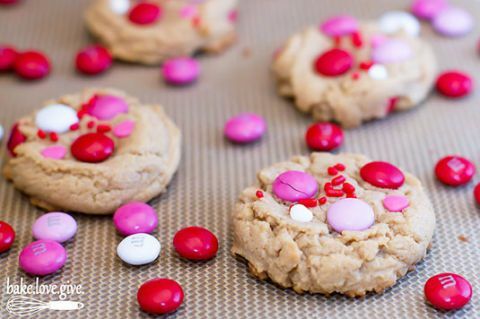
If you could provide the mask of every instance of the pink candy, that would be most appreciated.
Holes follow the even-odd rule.
[[[170,59],[164,62],[162,72],[164,79],[168,84],[175,85],[184,85],[189,84],[197,80],[199,76],[200,71],[200,67],[198,63],[195,59],[188,57],[179,57]]]
[[[45,148],[41,151],[42,156],[46,158],[58,160],[64,158],[67,152],[67,149],[62,145],[52,145],[54,146],[49,146]]]
[[[336,231],[340,233],[344,231],[360,231],[368,229],[373,224],[375,219],[373,209],[364,201],[354,198],[345,198],[336,202],[330,206],[327,212],[327,220],[329,225]]]
[[[110,120],[122,113],[128,113],[128,106],[124,99],[120,97],[111,95],[98,95],[93,98],[90,104],[87,109],[87,113],[92,116],[100,120]]]
[[[318,184],[314,177],[306,172],[291,170],[283,173],[278,176],[273,183],[272,187],[274,195],[283,200],[291,202],[296,202],[303,199],[309,199],[315,196],[318,191]]]
[[[473,18],[469,12],[463,9],[454,7],[448,7],[437,14],[433,19],[432,24],[435,31],[443,35],[453,37],[462,36],[470,32],[473,28],[474,22]]]
[[[123,235],[130,235],[140,233],[152,233],[158,225],[158,218],[154,209],[150,206],[141,202],[132,202],[119,207],[114,215],[113,219],[116,229]]]
[[[38,239],[51,240],[61,243],[70,240],[75,234],[77,230],[77,224],[75,220],[69,215],[61,212],[52,212],[43,215],[35,221],[32,227],[32,231],[34,238]]]
[[[267,125],[263,117],[259,115],[252,113],[243,113],[229,119],[226,123],[224,127],[224,133],[227,138],[231,141],[237,143],[248,143],[253,142],[259,139],[263,136],[267,129]]]
[[[447,7],[447,4],[445,0],[414,0],[411,6],[411,12],[419,18],[429,20],[434,18],[441,11]]]
[[[122,122],[113,127],[113,133],[116,137],[123,138],[127,137],[131,135],[135,127],[135,122],[131,120],[126,120]]]
[[[27,245],[21,252],[19,256],[19,266],[26,272],[32,275],[42,276],[54,273],[64,266],[67,259],[67,255],[66,251],[62,245],[52,240],[38,240]]]
[[[391,212],[401,212],[406,208],[409,206],[409,201],[407,197],[402,195],[387,195],[383,200],[383,204],[386,209]]]
[[[359,27],[358,22],[355,18],[347,15],[340,15],[331,18],[324,22],[319,28],[327,35],[333,37],[343,36],[351,34],[358,31]]]
[[[383,64],[403,62],[411,57],[413,53],[408,43],[401,40],[395,39],[390,39],[382,42],[373,48],[372,53],[372,60],[376,63]]]

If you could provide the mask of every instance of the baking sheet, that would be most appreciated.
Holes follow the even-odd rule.
[[[254,279],[249,275],[245,265],[230,255],[231,239],[229,216],[238,193],[253,182],[258,169],[297,154],[308,154],[303,139],[304,130],[311,120],[295,111],[289,102],[278,97],[268,68],[272,53],[291,33],[337,13],[347,13],[363,18],[375,18],[385,11],[406,8],[409,1],[352,0],[348,1],[302,0],[241,0],[239,42],[223,56],[201,58],[202,78],[196,85],[186,88],[168,88],[161,82],[159,69],[118,63],[106,75],[90,78],[75,75],[73,61],[76,50],[90,42],[81,17],[88,1],[42,0],[24,0],[22,5],[0,9],[0,42],[11,43],[21,49],[36,48],[46,51],[53,63],[53,74],[42,82],[26,83],[8,75],[0,75],[0,123],[8,130],[17,118],[39,107],[42,101],[90,86],[108,86],[122,89],[146,102],[160,102],[182,130],[184,139],[181,165],[167,192],[151,202],[159,214],[159,226],[156,234],[163,246],[160,258],[153,264],[141,267],[127,267],[116,257],[115,248],[121,237],[116,234],[111,217],[93,217],[74,215],[80,225],[75,240],[67,245],[69,260],[61,272],[41,279],[39,284],[80,285],[83,293],[68,298],[85,303],[85,309],[71,312],[42,310],[36,318],[151,318],[137,308],[136,289],[142,282],[155,277],[168,277],[181,282],[186,294],[184,305],[170,318],[438,318],[445,314],[425,305],[423,298],[423,283],[433,274],[450,271],[464,275],[474,285],[474,296],[469,305],[460,311],[445,315],[450,318],[480,318],[478,290],[480,282],[478,268],[480,257],[480,211],[474,204],[472,192],[474,183],[454,190],[440,185],[433,179],[433,166],[440,157],[452,153],[462,154],[480,165],[479,129],[480,117],[479,93],[454,102],[433,94],[424,104],[414,110],[392,116],[386,120],[373,122],[347,132],[342,151],[364,153],[374,159],[388,160],[417,175],[425,185],[437,212],[437,226],[432,250],[423,263],[383,295],[370,295],[363,299],[350,299],[340,296],[300,295]],[[17,231],[17,239],[10,252],[0,255],[1,280],[18,284],[22,278],[29,283],[35,280],[18,269],[17,260],[20,249],[32,241],[30,229],[33,222],[42,212],[29,204],[28,200],[2,178],[0,182],[0,219],[9,222]],[[468,70],[480,84],[480,57],[474,52],[480,29],[477,21],[476,30],[465,38],[447,39],[434,34],[429,25],[423,24],[422,33],[434,47],[442,69],[457,68]],[[175,231],[187,225],[201,225],[210,229],[218,236],[221,246],[217,258],[205,263],[194,263],[178,259],[171,244]],[[230,144],[223,139],[222,126],[228,117],[242,111],[254,111],[266,116],[270,130],[262,142],[243,147]],[[480,13],[480,0],[453,1],[478,17]],[[3,293],[0,299],[0,318],[10,318],[4,307],[9,296],[3,283]],[[46,302],[59,297],[46,294],[35,297]],[[0,154],[3,161],[6,155],[4,139]],[[463,234],[469,242],[458,239]]]

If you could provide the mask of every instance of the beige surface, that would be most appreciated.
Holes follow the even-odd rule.
[[[229,216],[239,192],[255,181],[256,170],[298,154],[308,154],[302,136],[311,119],[298,113],[289,102],[277,96],[273,77],[268,70],[272,53],[289,35],[305,26],[314,24],[334,13],[347,12],[365,19],[374,18],[386,10],[403,8],[407,1],[241,0],[238,44],[219,57],[209,56],[201,59],[203,74],[197,85],[182,89],[163,86],[158,69],[116,63],[110,73],[94,78],[77,76],[72,69],[75,50],[87,44],[89,39],[83,26],[81,13],[87,5],[86,1],[44,0],[25,0],[23,5],[9,9],[0,8],[0,41],[13,43],[22,48],[37,47],[45,50],[53,60],[54,68],[51,78],[35,83],[26,83],[9,76],[0,75],[0,123],[8,128],[19,117],[37,108],[43,100],[90,86],[113,86],[126,91],[147,103],[161,103],[183,133],[182,162],[167,192],[151,202],[159,213],[160,225],[156,234],[164,246],[159,261],[149,266],[139,268],[127,267],[115,256],[115,247],[122,238],[116,235],[111,218],[74,215],[80,225],[76,239],[67,245],[69,260],[61,273],[43,279],[42,283],[65,283],[69,281],[84,286],[85,294],[75,299],[86,304],[81,314],[45,311],[38,317],[43,319],[152,318],[139,311],[135,300],[136,288],[144,281],[159,275],[176,279],[184,286],[186,294],[185,304],[174,318],[210,319],[215,318],[299,318],[439,318],[441,313],[424,304],[422,286],[429,276],[439,272],[452,271],[465,275],[474,285],[474,297],[470,306],[448,317],[480,318],[478,263],[480,259],[480,212],[473,203],[473,184],[453,190],[438,184],[432,176],[433,166],[437,159],[448,153],[461,153],[480,165],[479,136],[480,111],[479,93],[459,101],[449,101],[434,94],[419,107],[347,132],[342,151],[364,153],[371,158],[391,161],[417,176],[426,187],[437,214],[437,225],[432,250],[416,272],[409,274],[385,294],[354,301],[341,296],[327,297],[297,294],[251,278],[245,266],[230,255],[231,238]],[[31,241],[30,227],[41,212],[2,178],[0,182],[0,219],[7,220],[17,229],[18,237],[12,251],[0,256],[1,279],[19,280],[28,277],[16,267],[19,250]],[[422,32],[435,48],[441,68],[465,68],[480,82],[480,58],[474,50],[480,29],[478,23],[475,32],[463,39],[446,39],[433,34],[428,24],[423,26]],[[219,255],[214,260],[199,264],[182,261],[176,257],[171,244],[174,233],[181,227],[194,224],[204,225],[216,233],[220,241]],[[223,124],[228,117],[241,111],[255,111],[268,117],[269,132],[260,143],[244,147],[228,144],[221,134]],[[478,15],[480,2],[471,0],[455,1]],[[7,295],[0,297],[0,318],[7,318],[4,308]],[[466,243],[456,238],[463,234],[470,240]],[[252,51],[249,57],[244,58],[246,46]],[[0,156],[6,156],[3,140]]]

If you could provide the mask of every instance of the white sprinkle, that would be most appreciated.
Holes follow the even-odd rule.
[[[379,26],[382,31],[387,34],[394,34],[401,31],[403,28],[403,31],[412,36],[417,36],[420,32],[420,24],[418,20],[411,14],[406,12],[400,11],[391,11],[382,15],[379,20]]]
[[[290,209],[290,216],[293,220],[301,222],[309,222],[313,219],[313,215],[311,211],[305,206],[301,204],[294,204]]]
[[[384,65],[378,64],[374,64],[369,68],[368,73],[371,78],[375,80],[382,80],[388,78],[388,72]]]
[[[113,12],[117,14],[122,15],[124,14],[129,10],[130,6],[129,0],[110,0],[110,7]]]

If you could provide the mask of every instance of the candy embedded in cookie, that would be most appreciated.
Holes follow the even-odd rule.
[[[237,0],[208,0],[202,1],[180,0],[173,1],[165,0],[144,0],[140,1],[126,0],[95,0],[92,5],[88,8],[85,16],[88,29],[95,36],[106,46],[115,58],[126,61],[147,64],[158,64],[168,59],[183,56],[191,55],[197,51],[220,52],[227,48],[235,39],[235,25],[237,18]]]
[[[313,118],[320,121],[335,121],[346,127],[355,127],[366,121],[385,117],[393,111],[409,109],[420,103],[428,94],[434,82],[436,67],[435,57],[429,45],[419,37],[420,25],[416,18],[409,13],[398,11],[385,13],[378,21],[361,22],[350,16],[339,16],[328,19],[318,27],[312,26],[292,36],[275,55],[273,63],[273,71],[277,78],[279,94],[293,99],[296,106],[300,111],[312,114]],[[396,103],[392,106],[391,100],[395,99]]]
[[[268,278],[283,287],[292,288],[296,291],[327,294],[340,293],[350,296],[362,296],[371,291],[379,293],[393,285],[425,257],[432,238],[435,222],[433,209],[419,180],[408,173],[387,162],[371,161],[361,155],[347,154],[314,153],[309,157],[299,156],[261,170],[257,175],[257,185],[244,189],[233,212],[233,253],[246,259],[253,274],[262,279]]]
[[[5,166],[4,172],[7,179],[12,180],[15,187],[29,195],[32,203],[48,210],[76,211],[91,214],[104,214],[113,213],[120,205],[133,201],[147,201],[164,191],[177,168],[180,156],[180,134],[177,128],[164,113],[162,108],[156,105],[150,106],[141,105],[136,99],[116,90],[104,89],[88,89],[81,93],[64,96],[56,100],[49,101],[35,113],[21,119],[14,125],[7,146],[11,155]]]

